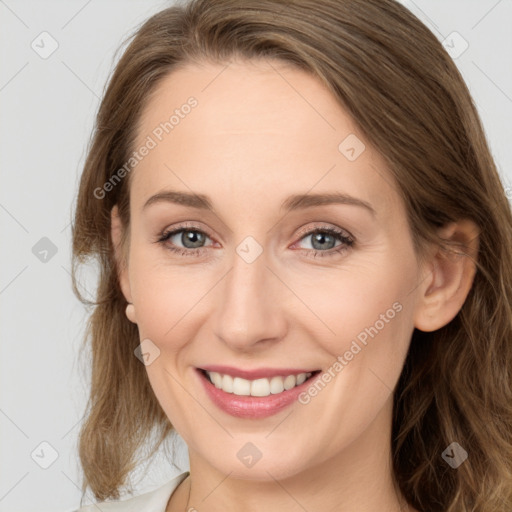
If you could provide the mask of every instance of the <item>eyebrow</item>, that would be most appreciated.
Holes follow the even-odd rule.
[[[290,196],[282,203],[281,207],[288,211],[292,211],[304,209],[312,207],[336,204],[359,206],[368,210],[374,216],[376,216],[376,211],[369,203],[361,199],[342,193],[297,194]],[[208,196],[201,194],[164,190],[150,197],[145,203],[142,209],[143,210],[154,204],[163,202],[177,204],[197,209],[213,211],[213,206],[211,201]]]

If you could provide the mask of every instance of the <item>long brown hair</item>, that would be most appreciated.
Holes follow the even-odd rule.
[[[403,197],[418,256],[430,241],[444,245],[435,232],[438,227],[465,217],[475,222],[481,231],[476,273],[471,290],[458,315],[446,326],[433,332],[414,331],[409,352],[395,393],[392,446],[394,478],[409,503],[423,512],[510,512],[512,505],[512,214],[477,112],[462,77],[439,41],[411,12],[394,0],[294,0],[286,3],[275,0],[194,0],[158,12],[138,28],[115,68],[100,106],[79,188],[73,230],[73,289],[81,301],[93,307],[83,345],[90,345],[92,360],[91,387],[86,416],[79,435],[79,456],[84,471],[83,494],[89,486],[97,499],[119,498],[119,490],[138,463],[137,451],[148,443],[153,432],[151,457],[173,429],[149,385],[144,365],[133,355],[139,341],[137,327],[125,318],[126,302],[119,285],[110,230],[110,211],[117,203],[123,225],[130,226],[129,197],[130,179],[125,178],[99,199],[98,192],[130,158],[143,106],[159,81],[182,64],[205,61],[227,63],[234,57],[278,59],[306,71],[322,81],[351,116],[363,134],[384,157]],[[96,301],[87,301],[80,293],[76,266],[93,256],[100,265]],[[467,461],[454,470],[443,459],[441,453],[455,440],[470,454]]]

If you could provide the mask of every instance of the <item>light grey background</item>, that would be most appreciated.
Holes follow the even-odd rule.
[[[76,443],[87,395],[88,377],[79,364],[78,349],[83,333],[86,311],[72,294],[70,279],[71,217],[80,174],[96,111],[116,50],[137,25],[171,3],[166,1],[116,0],[66,0],[52,1],[0,0],[0,95],[1,107],[0,130],[0,220],[1,224],[0,325],[0,512],[33,511],[43,512],[72,511],[79,506],[81,474],[76,451]],[[467,82],[483,121],[508,197],[512,199],[512,30],[512,0],[402,0],[442,40],[447,40],[455,61]],[[152,490],[176,474],[177,470],[162,454],[148,470],[142,468],[136,473],[144,477],[136,485],[137,494]],[[178,442],[178,465],[187,470],[186,447]],[[93,268],[84,278],[84,286],[93,294],[95,282]],[[46,59],[39,54],[50,50],[54,39],[59,47]],[[51,463],[54,450],[59,456],[46,470],[40,466]]]

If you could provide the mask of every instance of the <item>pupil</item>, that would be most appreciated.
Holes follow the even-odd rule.
[[[182,236],[182,241],[185,247],[190,248],[200,247],[202,241],[202,234],[199,233],[194,231],[183,232],[185,233]],[[187,245],[188,241],[192,243],[192,247]],[[195,240],[193,239],[198,239],[199,240]]]
[[[320,245],[319,247],[315,247],[316,242],[325,242],[325,240],[330,238],[330,239],[334,240],[332,235],[328,234],[321,233],[317,233],[317,234],[313,236],[313,242],[312,244],[314,249],[320,249],[325,248],[325,245]]]

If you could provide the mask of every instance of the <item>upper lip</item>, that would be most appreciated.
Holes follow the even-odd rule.
[[[248,380],[255,380],[261,378],[271,378],[275,376],[279,376],[298,375],[302,373],[313,373],[319,370],[317,369],[308,369],[286,368],[273,368],[243,369],[222,365],[209,365],[200,367],[199,369],[211,372],[215,372],[229,375],[233,377],[239,377]]]

